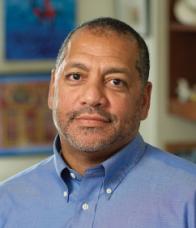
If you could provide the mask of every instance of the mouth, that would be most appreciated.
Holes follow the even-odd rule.
[[[105,124],[109,123],[112,121],[108,118],[104,117],[100,115],[94,114],[82,114],[75,119],[75,120],[81,124],[86,126],[89,127],[96,127],[101,126]]]

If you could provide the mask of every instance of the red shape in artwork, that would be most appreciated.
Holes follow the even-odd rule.
[[[33,5],[33,13],[42,20],[46,20],[49,19],[49,20],[53,19],[56,15],[56,11],[52,5],[50,0],[44,0],[44,5],[43,7],[39,7],[35,5],[35,2]]]

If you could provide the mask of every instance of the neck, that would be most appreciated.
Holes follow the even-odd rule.
[[[102,158],[95,155],[96,152],[89,153],[84,152],[80,152],[73,150],[72,151],[62,147],[62,151],[61,153],[62,157],[68,166],[78,172],[79,174],[84,175],[85,171],[96,166],[97,165],[101,163],[106,159],[104,158]]]
[[[62,157],[68,166],[73,169],[77,172],[82,175],[84,175],[85,171],[96,166],[109,158],[116,153],[123,147],[127,144],[128,144],[130,140],[126,139],[120,143],[111,145],[110,144],[109,148],[102,149],[101,151],[94,151],[90,152],[80,151],[74,148],[66,141],[60,136],[61,147],[62,151]]]

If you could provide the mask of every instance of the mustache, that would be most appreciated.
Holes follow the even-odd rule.
[[[117,117],[113,114],[107,112],[102,109],[103,108],[97,107],[83,107],[85,108],[68,113],[68,117],[69,121],[72,121],[77,118],[82,114],[97,114],[104,118],[107,122],[112,123],[110,122],[115,122],[117,119]]]

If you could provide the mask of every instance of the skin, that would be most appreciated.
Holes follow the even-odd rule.
[[[150,105],[151,85],[150,81],[143,85],[136,67],[136,62],[138,58],[138,49],[136,41],[125,35],[120,35],[110,31],[103,33],[97,33],[85,28],[77,31],[72,37],[68,44],[64,61],[60,65],[57,69],[53,70],[49,90],[48,104],[53,113],[54,122],[59,134],[62,148],[62,154],[64,159],[68,164],[72,168],[83,175],[87,169],[95,166],[108,158],[117,152],[132,140],[138,132],[140,121],[146,119]]]

